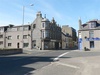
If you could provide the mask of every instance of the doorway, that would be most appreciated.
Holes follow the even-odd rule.
[[[55,42],[55,49],[59,49],[59,42]]]
[[[17,48],[19,48],[19,43],[17,43]]]

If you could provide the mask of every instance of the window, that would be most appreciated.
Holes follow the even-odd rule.
[[[34,49],[36,46],[36,40],[34,40],[32,41],[33,47]]]
[[[23,47],[28,47],[29,43],[24,43]]]
[[[7,31],[12,31],[12,28],[7,28]]]
[[[8,36],[8,40],[11,40],[13,38],[10,36]]]
[[[23,35],[23,39],[27,39],[28,37],[28,35]]]
[[[44,28],[44,23],[42,23],[42,27]]]
[[[91,28],[93,28],[97,25],[96,24],[95,22],[91,22]]]
[[[20,31],[20,27],[19,28],[18,26],[17,31]]]
[[[0,32],[3,32],[3,28],[0,28]]]
[[[17,35],[17,39],[19,39],[19,35]]]
[[[36,28],[36,24],[35,25],[34,23],[33,28]]]
[[[13,44],[10,43],[8,43],[8,47],[9,47]]]
[[[0,38],[3,38],[3,35],[0,35]]]
[[[3,41],[0,41],[0,45],[4,44],[3,43]]]
[[[47,31],[45,31],[45,37],[49,37],[49,32]]]
[[[94,32],[93,31],[89,31],[89,37],[92,38],[94,37]]]
[[[44,38],[45,34],[43,30],[42,33],[42,38]]]
[[[28,30],[28,27],[23,27],[24,32],[25,31]]]
[[[95,28],[96,26],[96,22],[90,22],[89,24],[89,28]]]
[[[94,41],[90,41],[90,48],[94,48]]]

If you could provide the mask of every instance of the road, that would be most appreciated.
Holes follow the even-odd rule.
[[[0,56],[0,75],[31,75],[31,73],[34,74],[33,72],[36,70],[37,70],[43,67],[48,65],[52,62],[54,58],[63,53],[67,52],[68,50],[67,51],[65,50],[61,51],[63,50],[54,51],[53,50],[49,51],[27,51],[27,53],[12,55]]]
[[[80,69],[79,68],[83,66],[84,63],[88,64],[87,61],[89,61],[90,58],[86,60],[84,60],[88,57],[93,57],[100,56],[100,51],[96,51],[92,52],[93,51],[88,52],[87,50],[87,52],[83,51],[79,51],[65,50],[56,50],[58,51],[54,50],[55,51],[51,50],[47,51],[49,50],[45,51],[26,51],[22,54],[11,55],[1,56],[0,57],[0,75],[56,75],[54,74],[59,75],[75,75],[76,71]],[[57,58],[60,60],[58,61],[54,61],[55,58]],[[82,75],[77,73],[76,75]],[[94,58],[92,62],[93,62],[95,58]],[[84,75],[84,74],[85,73],[81,74]],[[89,75],[88,73],[87,75]]]
[[[97,59],[100,59],[100,51],[71,51],[69,52],[65,53],[67,54],[63,53],[66,54],[58,59],[60,60],[58,61],[53,62],[47,66],[37,71],[36,71],[34,75],[95,75],[93,74],[98,75],[100,74],[100,60]]]

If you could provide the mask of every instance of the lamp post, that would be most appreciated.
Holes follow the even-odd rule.
[[[23,6],[23,18],[22,23],[24,26],[24,18],[25,10],[25,6]],[[33,6],[35,4],[30,4],[30,6]]]
[[[24,22],[25,10],[25,6],[23,6],[23,13],[22,17],[23,15],[22,22],[22,50],[23,48],[24,44],[23,46],[24,42],[23,38],[24,32]],[[30,6],[33,6],[35,4],[30,4]]]

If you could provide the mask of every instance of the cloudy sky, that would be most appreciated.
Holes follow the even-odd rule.
[[[23,14],[22,15],[23,10],[23,6],[25,6],[25,19],[24,17],[25,21],[24,24],[32,23],[36,17],[36,13],[39,11],[43,12],[42,13],[43,18],[45,13],[46,15],[46,16],[51,22],[52,17],[54,17],[57,23],[57,24],[64,25],[69,25],[71,27],[76,28],[74,29],[78,30],[78,21],[81,16],[82,22],[83,23],[84,23],[90,20],[95,19],[100,19],[100,0],[0,0],[0,26],[3,26],[11,24],[17,25],[21,25],[22,24],[22,20]],[[34,4],[34,6],[30,6],[30,4]]]

